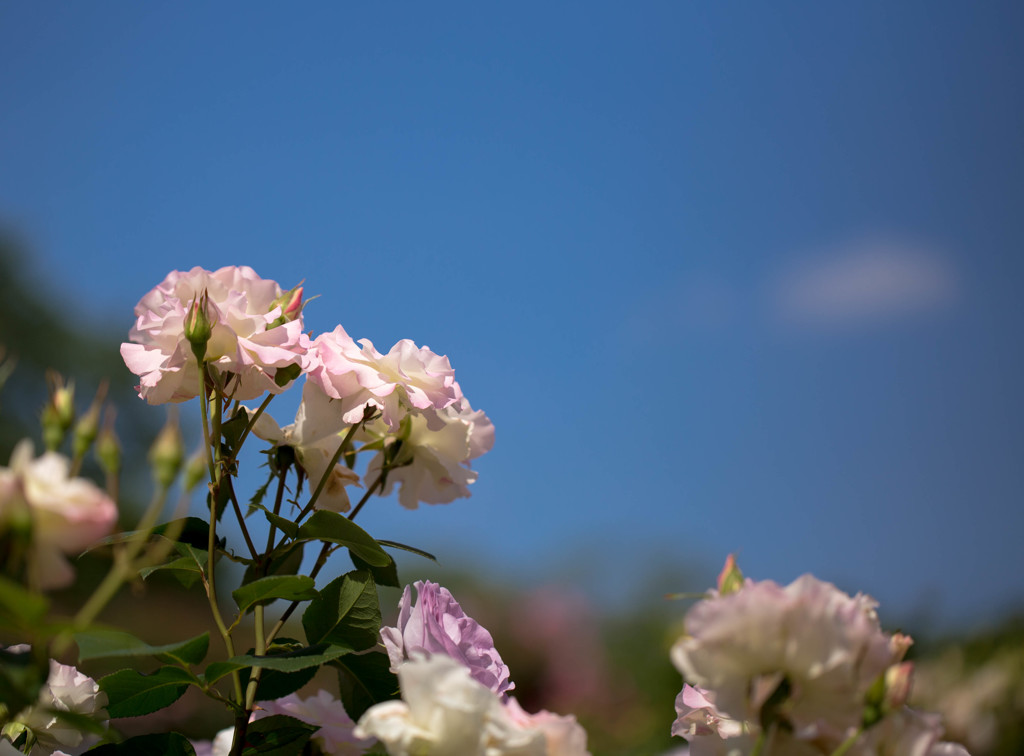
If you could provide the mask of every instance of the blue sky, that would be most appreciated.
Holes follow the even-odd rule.
[[[1024,213],[1023,10],[1014,3],[701,3],[427,4],[53,3],[7,2],[0,9],[0,215],[33,241],[35,280],[74,317],[128,331],[135,302],[171,270],[245,263],[288,288],[302,278],[318,298],[305,313],[317,333],[338,324],[383,348],[404,337],[449,355],[467,396],[497,424],[497,448],[481,460],[473,498],[407,513],[394,502],[375,502],[362,524],[377,536],[409,541],[527,584],[554,579],[612,595],[658,592],[643,576],[692,561],[710,569],[735,550],[749,575],[787,581],[806,571],[880,598],[884,616],[918,614],[966,628],[1024,602],[1024,409],[1019,380],[1024,364]]]

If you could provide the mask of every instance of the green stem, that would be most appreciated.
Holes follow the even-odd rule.
[[[286,622],[301,603],[294,600],[285,611],[269,633],[267,643],[271,642],[283,628]],[[334,544],[330,543],[324,543],[309,576],[314,580],[325,565],[330,551]],[[357,505],[350,518],[362,507],[383,481],[383,472],[370,487]]]
[[[359,428],[371,418],[376,410],[376,408],[368,405],[364,410],[363,418],[357,423],[350,427],[327,467],[309,501],[296,520],[299,523],[313,508],[317,500],[326,486],[331,474],[341,458],[347,446]]]
[[[166,501],[167,489],[162,488],[157,491],[139,523],[137,533],[121,552],[116,552],[113,565],[99,585],[73,618],[71,624],[75,631],[81,630],[89,626],[113,598],[122,585],[134,576],[136,559],[146,544],[151,530],[157,521]],[[53,648],[54,655],[58,656],[66,650],[71,641],[71,634],[63,634],[55,640]]]
[[[762,731],[757,740],[751,752],[750,756],[761,756],[768,738],[768,731]]]
[[[265,629],[264,622],[264,608],[262,604],[257,604],[254,609],[255,637],[255,646],[254,655],[261,656],[266,655],[267,643],[264,633]],[[245,703],[246,711],[250,713],[254,705],[262,668],[257,667],[251,669],[250,677],[247,689]]]
[[[256,411],[251,414],[249,421],[243,431],[235,448],[235,457],[242,447],[247,437],[250,433],[258,420],[264,412],[270,403],[275,398],[276,394],[269,394]]]
[[[235,656],[233,640],[220,612],[217,595],[215,569],[216,557],[216,508],[221,480],[221,446],[220,442],[221,422],[221,394],[206,364],[200,365],[200,378],[203,400],[203,426],[209,469],[211,477],[210,492],[210,518],[208,536],[207,574],[204,581],[212,615],[223,640],[229,657]],[[245,702],[238,671],[231,673],[236,702],[241,705]],[[212,403],[207,389],[207,385],[213,385],[216,389]],[[213,416],[208,419],[208,414]]]
[[[231,503],[245,541],[251,556],[254,561],[258,562],[260,557],[251,538],[234,491],[230,476],[222,482],[227,487]]]
[[[848,752],[863,732],[864,731],[863,727],[860,727],[852,734],[832,752],[831,756],[842,756]]]
[[[372,495],[383,483],[385,473],[384,469],[363,496],[352,511],[348,516],[349,521],[353,520]]]
[[[274,515],[279,515],[281,506],[283,502],[283,496],[286,484],[287,468],[281,470],[273,509]],[[269,529],[265,554],[269,555],[274,547],[274,538],[276,534],[276,526],[271,524]]]

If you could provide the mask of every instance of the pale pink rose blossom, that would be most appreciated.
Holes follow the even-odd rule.
[[[462,397],[448,358],[434,353],[427,347],[418,347],[411,340],[402,339],[385,355],[377,351],[368,339],[361,339],[357,344],[340,325],[334,331],[320,335],[312,342],[304,367],[310,381],[316,384],[331,398],[340,400],[339,411],[346,422],[355,423],[362,419],[364,408],[369,405],[381,409],[383,422],[392,430],[396,430],[409,409],[428,409],[441,410],[454,404]]]
[[[398,627],[381,627],[381,637],[391,662],[391,671],[396,672],[404,662],[417,654],[430,656],[439,655],[450,657],[467,668],[474,679],[500,696],[515,686],[509,680],[509,670],[502,660],[488,631],[467,615],[447,589],[429,581],[417,581],[414,585],[417,592],[417,600],[413,606],[410,586],[406,586],[399,604]]]
[[[400,486],[399,503],[406,508],[415,509],[419,503],[440,504],[471,496],[469,487],[479,476],[469,467],[470,461],[493,448],[495,427],[482,411],[472,409],[464,397],[456,404],[445,409],[412,411],[404,418],[408,428],[397,462],[401,465],[389,470],[381,495],[390,495],[396,485]],[[370,439],[384,439],[385,444],[395,443],[397,436],[389,433],[386,424],[378,420],[366,426],[363,436]],[[368,465],[364,480],[368,486],[373,484],[382,469],[383,457],[379,453]]]
[[[332,756],[357,756],[364,753],[372,742],[365,738],[358,738],[352,733],[355,725],[347,714],[342,703],[324,690],[320,690],[315,696],[305,699],[293,694],[274,701],[261,702],[260,706],[262,710],[255,713],[254,718],[258,719],[272,715],[286,715],[320,728],[312,736],[311,740],[319,746],[323,753]]]
[[[714,703],[714,693],[685,684],[675,702],[677,717],[671,728],[671,735],[687,738],[694,736],[718,735],[723,738],[737,737],[743,733],[743,723],[729,718],[717,710]]]
[[[32,524],[32,544],[28,567],[30,583],[44,590],[65,587],[74,581],[74,572],[64,554],[77,555],[100,539],[110,534],[117,520],[117,507],[107,494],[86,478],[69,478],[70,461],[56,452],[48,452],[34,459],[31,441],[22,440],[12,454],[9,471],[0,469],[0,478],[7,489],[13,480],[17,482],[17,500],[26,505]],[[0,504],[0,512],[11,504]]]
[[[36,740],[36,744],[31,751],[31,756],[56,756],[63,751],[56,750],[61,747],[73,749],[76,754],[96,742],[95,736],[87,735],[56,715],[55,711],[67,712],[88,717],[102,723],[107,721],[106,711],[107,697],[95,681],[72,666],[61,664],[51,658],[48,678],[40,690],[36,704],[16,714],[13,721],[28,728]],[[11,652],[24,652],[29,650],[29,646],[20,644],[6,648]]]
[[[868,687],[892,664],[898,662],[906,645],[893,642],[879,627],[874,601],[863,595],[852,597],[807,574],[784,588],[770,581],[748,582],[735,593],[703,600],[692,607],[685,618],[686,635],[672,648],[672,660],[690,683],[714,692],[716,709],[735,720],[757,722],[760,708],[784,677],[792,688],[784,709],[797,738],[805,739],[842,734],[859,724]]]
[[[328,465],[338,449],[348,428],[331,408],[332,401],[315,385],[307,381],[304,386],[302,399],[293,424],[281,428],[273,418],[266,413],[261,414],[251,431],[258,437],[280,446],[288,446],[294,449],[297,460],[305,472],[307,490],[311,495],[327,471]],[[359,475],[342,464],[335,464],[331,470],[327,483],[314,505],[316,509],[324,509],[336,512],[347,512],[350,508],[350,501],[345,487],[351,485],[361,486]],[[247,409],[251,416],[254,411]]]
[[[275,383],[276,371],[301,363],[309,342],[303,331],[301,308],[292,301],[280,303],[283,292],[276,282],[262,279],[248,266],[228,266],[212,272],[196,267],[187,272],[174,271],[159,285],[143,297],[135,308],[136,321],[129,334],[130,342],[122,344],[121,353],[129,369],[140,377],[139,395],[151,404],[186,401],[199,394],[199,376],[197,362],[184,330],[185,316],[195,300],[206,292],[212,332],[204,359],[226,379],[226,392],[236,400],[254,399],[265,392],[278,393],[284,389]]]
[[[955,744],[939,742],[943,732],[940,715],[920,712],[906,707],[891,714],[865,732],[848,752],[849,756],[967,756],[966,750]]]
[[[505,713],[516,726],[528,731],[539,730],[544,736],[546,744],[545,756],[590,756],[587,746],[587,733],[572,715],[559,715],[543,710],[534,714],[526,713],[514,697],[509,697],[504,704]]]

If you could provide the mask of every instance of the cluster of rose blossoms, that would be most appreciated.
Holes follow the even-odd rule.
[[[906,635],[883,633],[875,610],[877,603],[863,594],[851,596],[808,574],[784,587],[770,581],[744,580],[731,556],[719,579],[717,590],[691,608],[684,621],[685,635],[672,647],[671,658],[687,682],[676,700],[677,717],[671,732],[688,740],[690,756],[741,756],[751,754],[797,756],[968,756],[961,745],[940,742],[943,731],[939,717],[910,709],[905,705],[911,687],[912,663],[902,660],[913,641]]]
[[[138,303],[131,341],[120,348],[127,365],[140,378],[139,395],[153,405],[216,396],[216,420],[231,401],[247,432],[293,452],[301,474],[315,491],[298,522],[315,506],[318,517],[349,522],[374,491],[386,496],[399,486],[398,501],[407,508],[465,497],[476,477],[469,463],[493,446],[494,430],[489,418],[467,402],[447,359],[404,339],[383,355],[366,339],[355,343],[340,326],[315,338],[302,330],[302,287],[286,291],[243,266],[210,271],[198,268],[172,274]],[[808,574],[787,586],[744,579],[730,557],[715,589],[686,613],[684,634],[670,654],[686,682],[677,700],[672,734],[686,738],[688,756],[968,756],[963,746],[941,742],[940,718],[907,708],[913,669],[903,658],[912,640],[881,631],[873,600],[860,594],[852,597]],[[368,646],[379,637],[398,687],[361,708],[357,723],[326,690],[304,699],[294,693],[265,702],[257,699],[260,659],[248,657],[251,697],[235,701],[236,724],[208,742],[194,744],[196,756],[227,756],[248,749],[247,724],[274,716],[266,725],[299,720],[318,753],[349,756],[383,748],[391,756],[587,756],[586,734],[573,716],[525,712],[509,693],[515,687],[489,633],[467,615],[446,589],[425,581],[403,589],[397,626],[382,628],[374,580],[367,578],[375,615]],[[65,556],[78,553],[112,531],[117,515],[115,503],[92,483],[74,476],[81,455],[71,461],[52,450],[35,459],[30,445],[22,443],[0,474],[0,533],[22,533],[17,559],[30,590],[40,591],[70,585],[74,575]],[[3,713],[0,756],[27,752],[36,756],[78,754],[97,741],[69,724],[68,713],[103,723],[125,696],[69,667],[50,659],[49,676],[34,705]],[[223,468],[220,427],[211,437],[205,428],[212,480],[207,569],[197,560],[216,618],[213,566],[217,550],[214,503]],[[265,598],[328,602],[312,588],[322,560],[308,577],[263,573],[253,581],[270,588]],[[269,400],[301,376],[306,376],[296,420],[282,429],[264,410]],[[375,453],[362,477],[353,470],[356,453]],[[172,679],[211,688],[188,670],[190,661]],[[367,491],[353,511],[346,488],[365,484]],[[309,589],[274,593],[274,586],[308,581]],[[0,649],[5,661],[28,656],[26,648]],[[253,554],[252,564],[262,568],[273,551],[269,544],[265,555]],[[269,522],[288,530],[276,504]],[[239,403],[270,394],[255,411]],[[247,607],[235,592],[240,621]],[[221,632],[231,656],[230,630]],[[288,537],[302,535],[296,521]],[[381,555],[380,544],[362,533]],[[271,652],[266,641],[257,655]]]
[[[312,738],[325,754],[352,756],[363,753],[376,738],[394,756],[588,756],[585,732],[573,716],[561,716],[545,711],[529,715],[508,692],[515,687],[488,631],[466,615],[447,589],[430,582],[416,582],[417,602],[412,604],[410,586],[406,586],[400,601],[397,627],[383,627],[379,633],[400,682],[402,700],[374,704],[355,725],[347,716],[341,703],[324,690],[305,700],[294,694],[276,701],[262,702],[253,719],[279,714],[289,715],[319,728]],[[227,756],[234,731],[230,728],[221,732],[212,743],[196,743],[196,756]]]
[[[192,342],[195,330],[204,330],[206,366],[223,381],[222,390],[229,399],[243,401],[284,391],[300,374],[305,376],[302,401],[293,424],[282,428],[266,414],[261,414],[252,432],[266,441],[292,447],[310,482],[321,480],[345,430],[361,421],[368,407],[380,413],[362,426],[356,440],[383,447],[363,475],[368,486],[378,478],[385,455],[383,448],[402,441],[398,459],[392,459],[380,494],[388,496],[399,483],[399,503],[411,509],[419,503],[447,503],[469,495],[468,486],[477,479],[468,463],[493,447],[494,427],[483,411],[474,411],[462,392],[447,358],[403,339],[384,355],[367,339],[354,342],[341,325],[313,339],[303,331],[301,285],[285,293],[275,281],[262,279],[248,266],[230,266],[211,272],[198,267],[186,272],[175,271],[137,303],[136,322],[120,352],[130,370],[140,377],[139,395],[151,404],[186,401],[198,396],[201,383]],[[317,507],[346,513],[351,505],[345,487],[359,483],[359,477],[345,466],[335,465]]]

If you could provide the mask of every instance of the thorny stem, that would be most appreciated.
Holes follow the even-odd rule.
[[[251,413],[249,420],[240,437],[235,449],[235,456],[242,447],[247,437],[272,400],[275,398],[276,394],[269,394],[257,409]]]
[[[259,561],[260,557],[251,538],[234,491],[230,476],[222,482],[226,485],[231,503],[245,541],[252,557],[254,561]]]
[[[279,515],[286,483],[287,472],[287,468],[280,471],[278,486],[275,498],[273,513]],[[274,546],[274,538],[276,534],[276,527],[272,522],[268,533],[267,544],[265,554],[270,554]]]
[[[285,611],[269,633],[267,643],[271,642],[283,628],[286,622],[298,607],[300,601],[293,601]],[[327,559],[334,544],[325,542],[310,573],[311,578],[315,579],[326,563]],[[383,481],[383,472],[368,489],[356,507],[349,519],[362,507]]]
[[[200,385],[202,400],[202,419],[209,472],[211,477],[210,488],[210,517],[207,548],[208,553],[206,573],[204,582],[213,617],[224,642],[227,653],[232,658],[235,654],[233,640],[220,612],[217,598],[215,573],[216,551],[216,508],[221,480],[221,446],[220,442],[221,422],[221,397],[219,388],[216,384],[206,364],[200,365]],[[239,675],[236,671],[231,673],[236,702],[240,705],[245,702]],[[215,389],[212,403],[208,389],[211,385]]]
[[[372,494],[383,484],[385,473],[384,469],[377,478],[347,517],[350,521],[354,519],[361,509],[367,502]]]
[[[363,418],[349,429],[329,463],[316,488],[305,508],[301,511],[297,521],[301,521],[313,508],[317,500],[324,489],[331,475],[352,438],[362,425],[371,419],[377,408],[369,404],[364,410]]]

